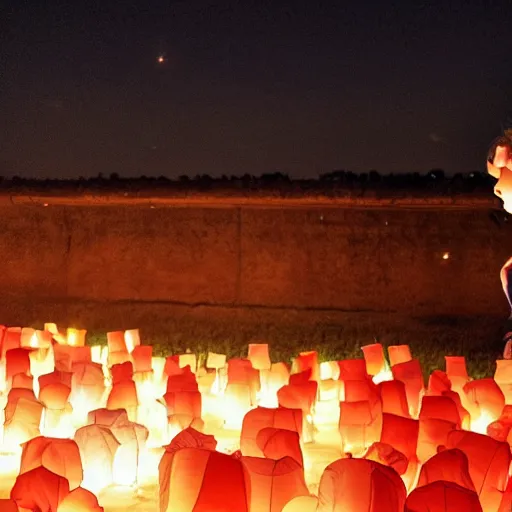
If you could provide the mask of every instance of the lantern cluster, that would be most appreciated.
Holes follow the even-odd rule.
[[[433,371],[425,383],[421,366],[407,345],[384,347],[378,343],[363,346],[361,359],[320,362],[315,351],[301,353],[290,363],[271,361],[267,343],[250,343],[246,357],[228,360],[224,354],[210,353],[203,359],[192,353],[153,357],[151,346],[141,344],[138,330],[108,332],[105,347],[86,346],[86,332],[47,324],[41,329],[0,327],[0,388],[3,414],[0,431],[0,469],[3,481],[12,479],[9,497],[0,499],[0,511],[100,512],[102,491],[118,486],[138,488],[151,479],[158,480],[159,494],[155,510],[162,512],[405,512],[509,512],[512,507],[511,455],[512,433],[512,360],[498,360],[495,378],[471,380],[463,356],[446,356],[446,368]]]

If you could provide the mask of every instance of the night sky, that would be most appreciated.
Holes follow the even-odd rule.
[[[355,171],[406,172],[443,168],[449,173],[484,170],[487,145],[505,126],[512,111],[512,2],[506,1],[332,1],[311,0],[169,1],[89,0],[59,1],[15,0],[0,15],[0,176],[71,178],[117,173],[127,177],[147,175],[176,177],[183,174],[238,175],[281,171],[296,177],[310,177],[339,168]]]

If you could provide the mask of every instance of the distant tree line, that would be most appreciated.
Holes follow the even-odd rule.
[[[345,170],[337,170],[323,174],[315,179],[293,179],[281,172],[267,173],[257,176],[246,174],[239,176],[223,176],[216,178],[203,174],[192,177],[185,175],[180,176],[176,179],[171,179],[165,176],[152,177],[143,175],[136,178],[123,177],[116,173],[106,176],[101,173],[94,177],[86,178],[82,177],[72,180],[44,179],[29,179],[16,176],[9,178],[0,178],[0,189],[43,188],[74,190],[93,189],[127,190],[152,189],[187,189],[204,191],[223,190],[277,190],[281,192],[318,192],[326,194],[330,192],[355,191],[363,192],[368,191],[425,191],[448,194],[467,193],[482,191],[488,193],[495,180],[485,172],[459,173],[448,177],[442,169],[433,169],[426,173],[382,174],[374,170],[362,173],[356,173]]]

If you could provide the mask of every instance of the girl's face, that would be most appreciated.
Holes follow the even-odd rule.
[[[502,199],[504,208],[508,213],[512,213],[512,151],[510,147],[506,146],[497,146],[493,161],[488,163],[488,172],[498,180],[494,188],[495,195]]]

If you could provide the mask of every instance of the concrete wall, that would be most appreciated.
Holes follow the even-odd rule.
[[[387,206],[367,208],[336,207],[327,203],[321,207],[265,208],[248,205],[213,207],[151,207],[144,205],[95,206],[7,204],[0,205],[0,323],[18,324],[55,319],[114,328],[147,321],[158,322],[162,315],[192,316],[200,307],[213,323],[224,310],[242,312],[257,309],[261,322],[269,315],[285,317],[292,310],[297,320],[301,314],[348,313],[396,314],[410,316],[465,315],[507,317],[507,307],[499,280],[499,268],[512,253],[512,225],[492,222],[489,208],[458,207],[394,208]],[[134,308],[144,312],[140,318],[133,318]],[[449,260],[441,258],[444,252],[450,252]]]

